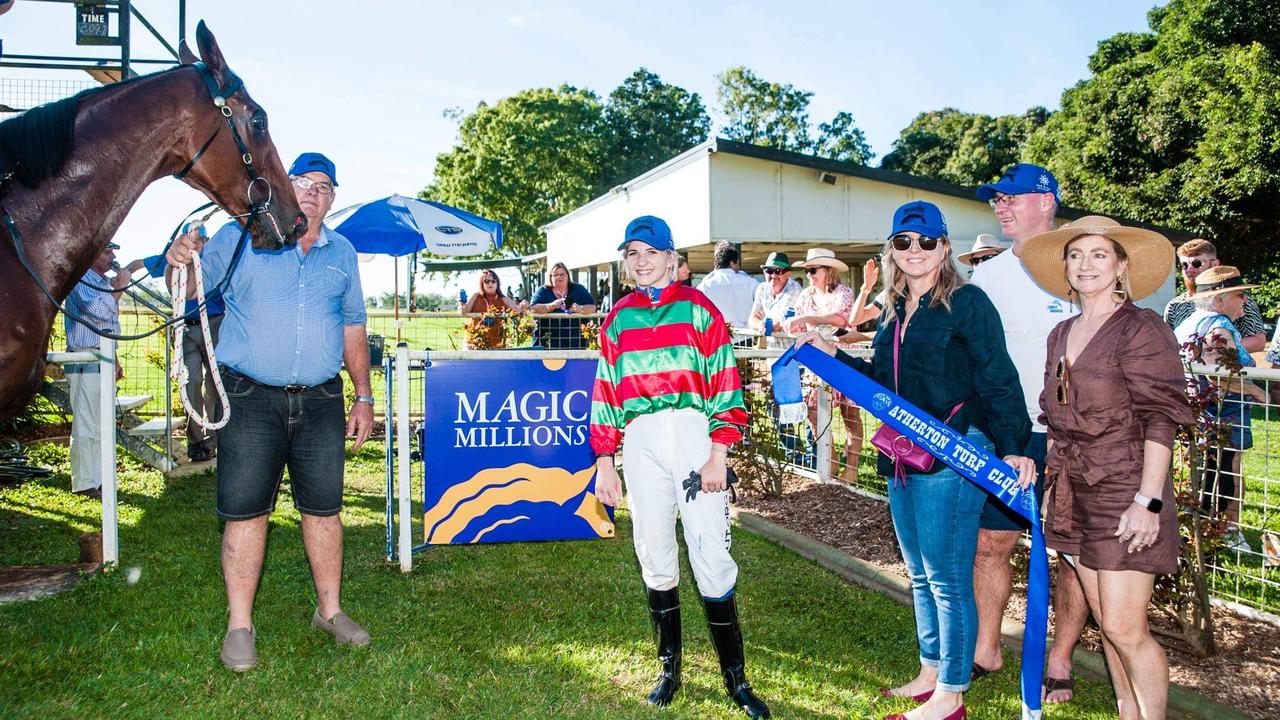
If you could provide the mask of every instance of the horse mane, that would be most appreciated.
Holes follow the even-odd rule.
[[[120,88],[152,75],[144,75],[109,85],[84,90],[70,97],[31,108],[13,118],[0,122],[0,189],[9,175],[15,177],[25,186],[33,189],[46,179],[61,172],[73,148],[75,120],[80,102],[88,96]]]
[[[29,188],[35,188],[45,179],[60,172],[70,153],[73,141],[74,122],[81,97],[77,95],[30,109],[15,117],[0,123],[0,175],[7,176],[11,174]]]

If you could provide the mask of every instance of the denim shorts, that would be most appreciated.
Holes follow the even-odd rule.
[[[980,529],[1002,531],[1026,531],[1031,527],[1029,522],[994,496],[988,495],[979,524]],[[1032,432],[1022,455],[1035,460],[1037,477],[1034,489],[1038,508],[1042,506],[1045,480],[1045,464],[1047,453],[1047,433]],[[986,450],[994,455],[994,445],[988,441]]]
[[[230,403],[230,421],[218,432],[217,514],[225,520],[245,520],[272,513],[284,470],[288,468],[294,504],[300,513],[316,516],[332,516],[341,511],[345,457],[345,406],[341,376],[305,389],[265,386],[228,368],[219,367]]]

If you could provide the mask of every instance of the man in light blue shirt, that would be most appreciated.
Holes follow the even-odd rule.
[[[239,673],[257,665],[252,609],[264,558],[268,521],[284,471],[288,467],[294,503],[301,515],[303,538],[319,601],[311,623],[334,636],[340,644],[367,645],[370,635],[341,610],[340,596],[343,556],[341,509],[346,436],[353,436],[356,449],[368,438],[373,421],[365,311],[355,251],[349,241],[321,223],[335,201],[336,171],[332,161],[318,153],[303,153],[288,170],[298,203],[309,224],[295,246],[276,251],[254,250],[246,244],[222,295],[226,310],[215,352],[230,401],[230,419],[219,435],[217,512],[226,521],[222,547],[222,563],[229,608],[227,632],[220,656],[225,666]],[[241,227],[234,222],[213,235],[200,254],[204,285],[209,290],[221,282],[231,267]],[[175,268],[189,263],[196,244],[185,236],[171,246],[166,260]],[[345,362],[357,395],[348,415],[339,372]]]
[[[100,416],[100,396],[101,386],[97,363],[73,363],[65,366],[73,417],[70,444],[71,484],[73,492],[97,499],[101,498],[102,478],[99,473],[101,461],[98,439],[99,430],[103,420]],[[111,288],[120,291],[129,281],[127,273],[117,273],[111,280],[105,275],[112,269],[118,244],[110,243],[96,259],[65,301],[65,308],[85,322],[73,321],[67,313],[63,315],[68,351],[99,350],[100,339],[94,330],[119,334],[118,305],[120,292],[104,292],[95,288]],[[121,365],[116,363],[116,379],[122,378]]]

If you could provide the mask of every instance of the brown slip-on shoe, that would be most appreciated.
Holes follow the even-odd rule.
[[[235,628],[226,634],[220,655],[221,662],[229,669],[235,672],[244,672],[255,667],[257,663],[256,636],[252,628]]]
[[[338,644],[358,646],[364,646],[369,644],[371,639],[367,631],[344,613],[340,612],[335,614],[329,621],[323,619],[317,610],[313,616],[312,623],[315,627],[319,628],[332,635]]]

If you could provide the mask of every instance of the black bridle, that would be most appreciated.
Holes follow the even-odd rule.
[[[243,81],[233,73],[228,73],[230,79],[225,87],[220,87],[205,62],[196,62],[191,65],[198,71],[212,99],[213,104],[222,116],[240,153],[240,159],[250,180],[245,193],[249,204],[249,212],[231,218],[247,217],[226,274],[210,295],[224,292],[240,259],[252,224],[264,213],[270,219],[279,237],[285,237],[270,214],[272,194],[269,182],[255,171],[252,156],[233,120],[228,100],[243,89]],[[47,299],[67,317],[79,323],[97,335],[119,341],[131,341],[146,338],[184,320],[188,313],[173,318],[144,333],[132,335],[120,335],[96,328],[79,315],[69,310],[59,302],[33,267],[26,252],[24,243],[15,222],[5,206],[0,205],[0,213],[20,263]],[[181,181],[193,168],[221,132],[224,123],[219,123],[214,132],[182,169],[172,176]],[[253,200],[253,188],[259,181],[267,188],[265,200],[256,204]],[[81,279],[80,283],[98,291],[112,293],[122,292],[143,279],[118,289],[98,287]],[[166,253],[183,228],[181,222],[172,233],[162,252]],[[212,202],[199,207],[193,214],[212,206]],[[206,300],[195,311],[204,307]]]

